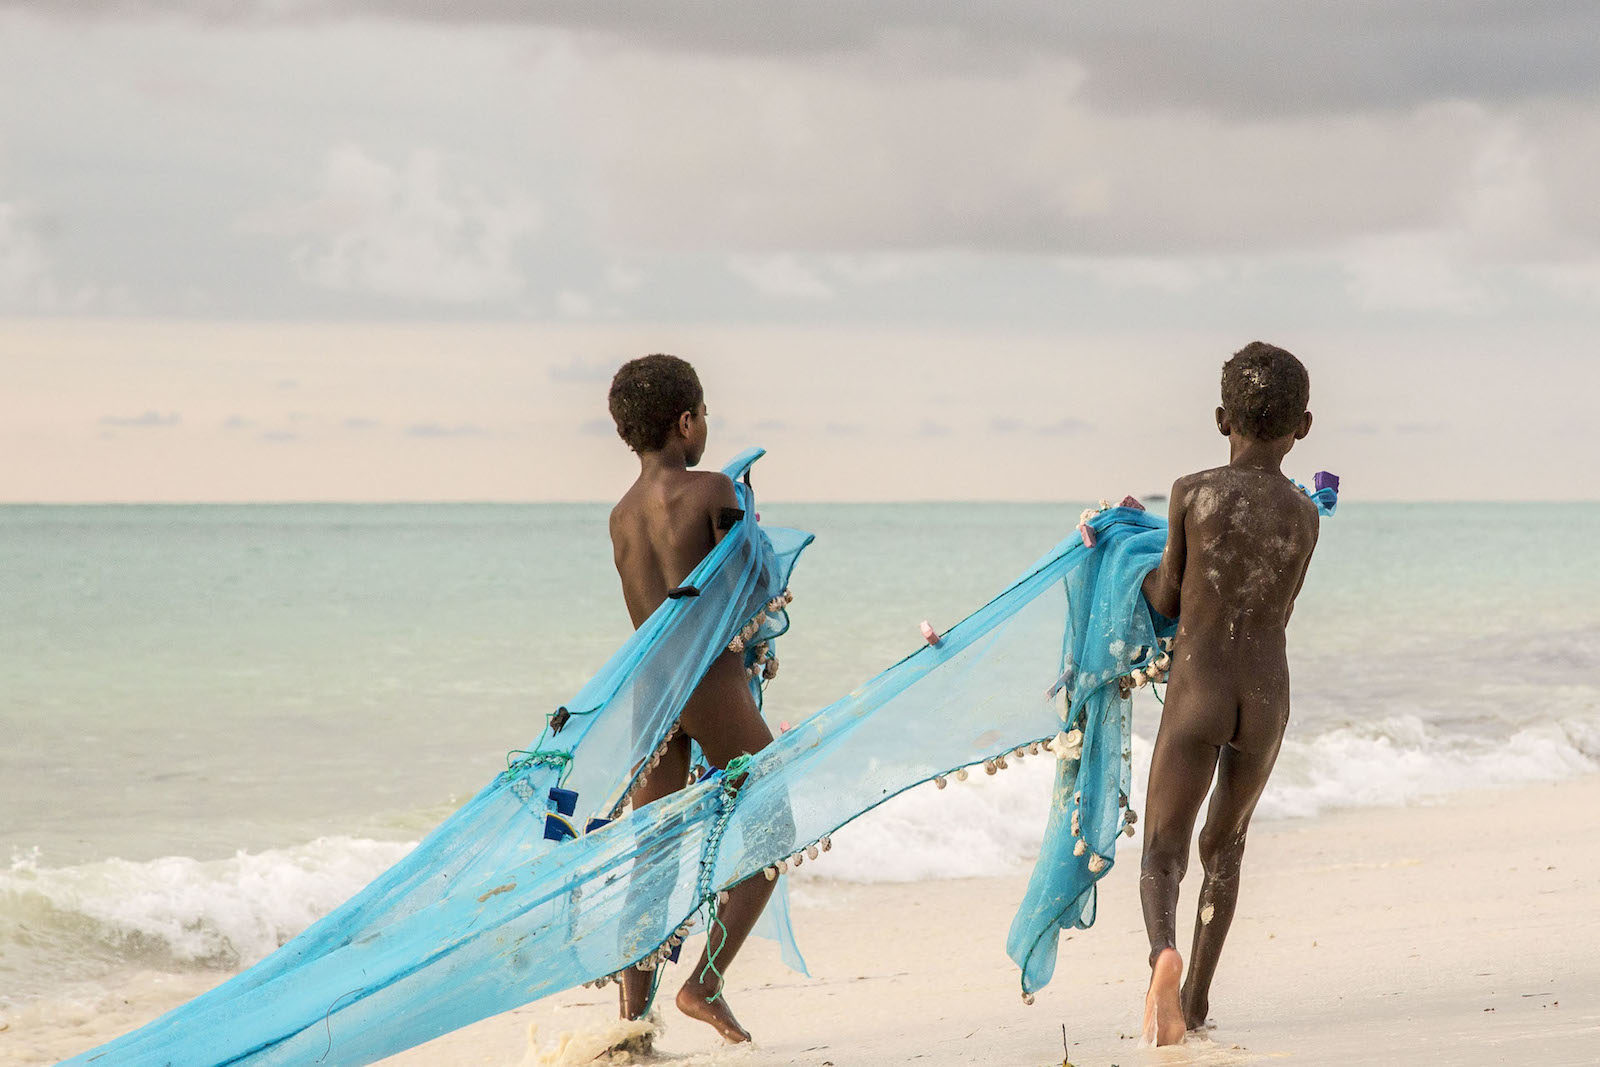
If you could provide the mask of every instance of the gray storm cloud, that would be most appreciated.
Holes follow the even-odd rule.
[[[1052,315],[1057,280],[1082,309],[1122,294],[1160,294],[1167,308],[1229,295],[1247,307],[1261,304],[1284,263],[1305,272],[1295,285],[1369,309],[1475,312],[1520,291],[1575,307],[1600,290],[1600,205],[1589,191],[1600,157],[1600,4],[1450,0],[1437,4],[1153,3],[1115,8],[1044,1],[620,3],[328,0],[85,0],[71,5],[0,0],[0,254],[0,309],[106,308],[124,285],[134,306],[165,314],[559,316],[575,320],[791,315],[827,320],[920,319],[932,312]],[[47,241],[29,219],[62,219],[61,233]],[[70,147],[93,146],[93,167]]]
[[[1088,99],[1109,108],[1196,107],[1255,114],[1320,112],[1407,106],[1429,100],[1460,98],[1499,101],[1588,93],[1600,86],[1600,6],[1586,0],[1443,0],[1425,5],[1384,0],[1349,0],[1345,3],[1285,4],[1278,0],[1220,0],[1206,4],[1169,0],[1133,5],[1070,4],[1054,0],[876,0],[819,0],[801,5],[784,0],[748,0],[727,4],[593,0],[579,4],[543,0],[179,0],[78,0],[70,6],[44,0],[2,0],[0,7],[73,18],[180,16],[211,24],[306,22],[361,18],[465,25],[512,24],[595,33],[638,46],[674,51],[777,57],[873,52],[905,66],[950,71],[1002,68],[1032,58],[1068,58],[1084,64]]]

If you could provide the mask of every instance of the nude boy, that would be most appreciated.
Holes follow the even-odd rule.
[[[1210,984],[1234,913],[1248,823],[1278,754],[1290,711],[1290,685],[1286,654],[1286,628],[1317,540],[1319,523],[1316,506],[1280,472],[1282,459],[1310,431],[1309,378],[1300,360],[1281,348],[1255,341],[1234,355],[1223,368],[1217,427],[1229,440],[1229,463],[1180,478],[1171,489],[1168,540],[1160,565],[1146,577],[1143,589],[1153,609],[1179,620],[1166,699],[1149,775],[1140,888],[1152,973],[1144,1014],[1144,1037],[1152,1044],[1174,1044],[1207,1022]],[[1215,788],[1197,844],[1204,873],[1188,975],[1175,945],[1176,906],[1194,823],[1215,776]]]
[[[608,404],[620,437],[639,456],[640,475],[610,514],[610,532],[626,605],[636,629],[662,604],[668,591],[680,585],[742,514],[732,481],[722,473],[689,470],[701,460],[707,440],[706,407],[700,382],[691,364],[670,355],[650,355],[625,363],[613,377]],[[735,757],[760,751],[773,739],[751,695],[742,657],[726,651],[715,660],[684,707],[677,731],[655,769],[646,774],[634,804],[643,805],[684,787],[688,775],[691,738],[715,767],[723,768]],[[730,1043],[751,1040],[728,1007],[720,977],[743,944],[771,894],[773,883],[758,877],[735,886],[719,916],[722,924],[708,935],[707,949],[676,996],[681,1012],[712,1025]],[[652,975],[631,967],[621,982],[621,1011],[623,1018],[636,1019],[645,1011]]]

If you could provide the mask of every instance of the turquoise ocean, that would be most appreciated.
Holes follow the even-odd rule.
[[[128,971],[227,971],[256,960],[364,884],[501,768],[629,633],[606,538],[606,506],[587,504],[425,505],[3,506],[0,514],[0,1014],[38,998],[112,986]],[[1328,521],[1290,631],[1295,706],[1288,739],[1259,818],[1307,819],[1337,808],[1447,802],[1454,792],[1595,773],[1600,767],[1600,571],[1587,563],[1600,539],[1600,504],[1377,504],[1351,499]],[[921,619],[944,628],[987,600],[1070,531],[1083,502],[1038,504],[762,505],[764,521],[817,533],[794,578],[793,633],[779,644],[782,671],[767,695],[773,725],[800,720],[914,649]],[[833,854],[801,877],[864,881],[976,876],[1024,869],[1043,832],[1049,768],[1036,760],[970,790],[915,790],[838,834]],[[1146,758],[1160,708],[1144,693],[1136,705],[1136,760]]]

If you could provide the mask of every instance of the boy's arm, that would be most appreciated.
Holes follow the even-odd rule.
[[[620,576],[625,576],[623,544],[619,534],[621,523],[619,512],[620,508],[613,508],[608,519],[608,532],[612,543],[614,564]]]
[[[733,513],[743,516],[733,481],[726,475],[719,472],[709,475],[707,479],[712,485],[708,510],[713,532],[714,543],[719,543],[732,528],[737,520]]]
[[[1152,609],[1169,618],[1176,618],[1180,612],[1181,588],[1186,552],[1185,519],[1187,508],[1187,481],[1181,478],[1173,484],[1169,499],[1169,530],[1166,544],[1160,564],[1146,576],[1142,585],[1143,592]]]
[[[652,592],[652,584],[647,574],[641,574],[637,554],[630,550],[630,544],[625,532],[628,520],[620,503],[610,514],[608,526],[613,548],[613,560],[621,582],[624,602],[635,630],[642,625],[660,602],[660,591]]]
[[[1294,606],[1309,569],[1309,565],[1315,550],[1320,531],[1320,516],[1313,505],[1310,519],[1311,531],[1311,546],[1302,565],[1299,576],[1287,607],[1284,622],[1286,627],[1292,617]]]

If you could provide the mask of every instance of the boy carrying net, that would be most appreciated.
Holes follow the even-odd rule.
[[[1249,822],[1275,762],[1291,710],[1285,631],[1319,534],[1318,507],[1280,471],[1285,454],[1310,431],[1309,378],[1300,360],[1281,348],[1254,341],[1224,365],[1217,429],[1230,440],[1228,464],[1179,478],[1171,490],[1168,540],[1160,565],[1145,578],[1143,590],[1154,610],[1180,620],[1172,655],[1170,685],[1152,758],[1146,805],[1140,895],[1150,946],[1151,983],[1145,1000],[1144,1040],[1159,1045],[1180,1043],[1187,1031],[1206,1026],[1211,982],[1237,901],[1242,858]],[[1188,975],[1175,943],[1178,888],[1187,866],[1191,833],[1208,789],[1213,793],[1197,846],[1204,873]]]
[[[690,470],[701,460],[707,441],[706,407],[700,382],[691,364],[670,355],[650,355],[625,363],[613,377],[608,404],[620,437],[639,456],[640,475],[610,514],[610,534],[627,609],[635,627],[641,626],[743,516],[732,481],[723,473]],[[682,710],[678,725],[659,761],[645,776],[633,802],[640,807],[684,787],[690,771],[690,741],[695,742],[713,766],[724,769],[735,757],[760,751],[773,740],[752,696],[742,656],[727,650],[715,659]],[[706,950],[675,998],[680,1011],[712,1026],[729,1042],[751,1040],[725,1002],[721,975],[746,939],[771,895],[773,883],[757,876],[734,887],[708,937]],[[623,974],[620,992],[622,1017],[636,1020],[647,1010],[653,975],[632,967]]]

